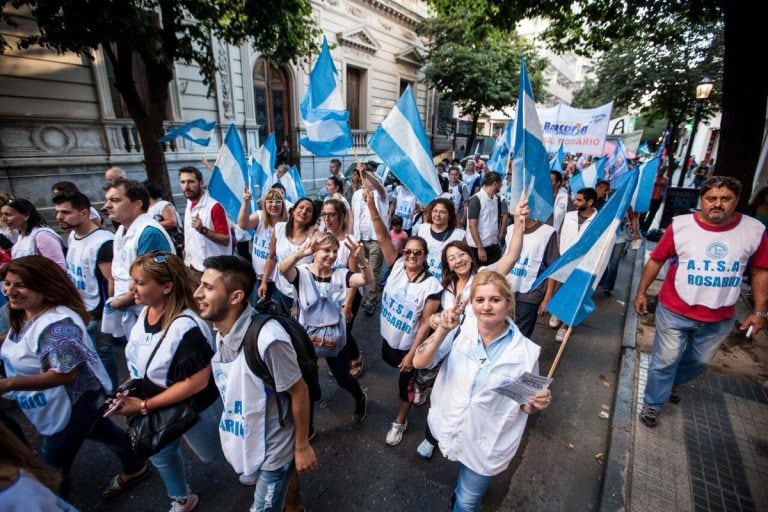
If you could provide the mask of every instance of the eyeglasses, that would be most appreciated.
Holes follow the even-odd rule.
[[[450,263],[458,259],[463,257],[468,256],[468,254],[464,252],[459,252],[461,253],[454,254],[446,258],[446,261]]]
[[[420,249],[404,249],[402,253],[408,256],[413,255],[413,256],[418,257],[424,254],[424,251]]]
[[[283,200],[266,200],[265,203],[268,206],[278,206],[282,204],[283,202]]]
[[[338,212],[321,212],[320,215],[322,217],[336,217],[339,215]]]

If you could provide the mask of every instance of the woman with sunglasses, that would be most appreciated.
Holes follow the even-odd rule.
[[[49,227],[31,202],[25,199],[12,199],[1,208],[2,220],[9,229],[19,231],[19,236],[11,251],[12,259],[32,255],[38,255],[46,257],[58,264],[62,269],[66,269],[66,265],[61,238]]]
[[[337,266],[340,242],[334,234],[321,231],[306,241],[297,252],[284,258],[280,264],[280,271],[293,286],[298,306],[298,320],[305,328],[314,345],[318,357],[325,357],[333,376],[340,387],[348,391],[356,401],[352,419],[356,423],[362,422],[366,415],[367,399],[360,386],[348,372],[347,331],[342,306],[350,290],[364,286],[373,280],[373,272],[365,258],[362,244],[344,240],[347,259],[355,261],[355,265],[361,272],[352,272],[346,267]],[[297,261],[307,257],[312,257],[312,263],[297,265]]]
[[[180,257],[167,253],[148,253],[138,257],[131,266],[132,290],[136,304],[144,306],[130,335],[125,350],[130,379],[143,379],[140,396],[128,396],[116,410],[119,415],[132,416],[165,408],[189,399],[199,415],[198,422],[182,435],[188,445],[203,462],[208,463],[223,457],[218,432],[218,423],[223,408],[211,372],[210,361],[214,353],[213,337],[208,326],[198,315],[193,295],[192,275]],[[184,459],[178,437],[150,458],[163,480],[174,511],[192,511],[199,501],[197,495],[191,493],[187,483]]]
[[[391,446],[399,444],[407,427],[407,417],[412,405],[412,399],[409,394],[415,374],[412,362],[415,351],[428,334],[429,326],[428,321],[422,321],[423,317],[427,318],[438,310],[441,288],[439,282],[429,274],[426,259],[428,247],[425,240],[417,236],[408,238],[404,246],[402,259],[391,241],[388,230],[378,213],[375,199],[371,192],[366,192],[363,198],[368,208],[377,239],[381,247],[383,256],[391,271],[383,291],[381,303],[380,326],[382,338],[382,359],[400,371],[398,384],[399,408],[398,413],[386,436],[386,443]]]
[[[505,388],[527,372],[538,374],[538,360],[540,347],[522,335],[513,322],[514,296],[505,276],[495,271],[481,271],[470,286],[468,309],[473,310],[474,328],[466,328],[466,319],[459,330],[461,315],[458,307],[442,311],[436,331],[419,347],[413,361],[416,368],[430,368],[444,360],[435,382],[428,418],[428,426],[439,442],[440,449],[448,459],[459,462],[459,473],[452,504],[453,512],[477,512],[493,477],[506,469],[517,451],[524,431],[528,415],[547,407],[551,401],[551,393],[548,389],[535,393],[522,405],[510,397]]]
[[[252,263],[257,279],[249,300],[252,305],[256,304],[259,300],[272,298],[275,287],[274,282],[276,273],[274,270],[269,274],[264,273],[270,251],[270,246],[275,225],[280,222],[285,222],[288,218],[288,212],[285,206],[282,192],[275,189],[268,190],[263,199],[263,208],[250,214],[248,208],[252,200],[252,193],[246,188],[238,217],[238,226],[244,230],[255,230],[252,243]]]
[[[346,209],[345,203],[336,198],[328,198],[323,204],[320,216],[326,231],[334,235],[339,243],[338,253],[334,268],[348,268],[353,272],[357,272],[356,258],[350,258],[350,252],[345,243],[349,231],[345,221],[349,213]],[[352,334],[352,328],[363,298],[361,288],[349,288],[343,307],[343,311],[345,319],[347,340],[346,350],[349,358],[349,372],[352,377],[359,378],[363,371],[363,358],[356,340]]]
[[[48,258],[33,255],[17,258],[0,268],[0,277],[3,281],[3,292],[8,298],[10,309],[10,330],[1,350],[7,378],[0,378],[0,394],[10,393],[34,427],[42,436],[41,456],[46,463],[62,471],[61,495],[66,497],[70,488],[70,470],[78,451],[87,438],[103,443],[121,460],[124,474],[113,477],[109,485],[102,490],[102,496],[108,497],[126,489],[149,475],[149,469],[134,453],[124,432],[108,419],[102,416],[105,394],[111,390],[111,382],[86,331],[88,315],[80,294],[64,271]]]
[[[289,212],[288,220],[275,225],[272,235],[268,257],[265,266],[264,275],[271,275],[277,265],[286,257],[297,252],[302,245],[312,237],[318,220],[318,213],[312,200],[304,196],[296,202]],[[277,273],[275,280],[276,289],[274,295],[275,299],[288,311],[292,309],[295,296],[293,287],[282,274]],[[264,279],[259,289],[259,297],[265,296],[266,288]],[[311,263],[311,256],[306,256],[296,263]]]
[[[426,207],[423,217],[424,223],[420,225],[416,234],[427,242],[428,248],[427,261],[430,275],[438,279],[442,279],[442,267],[441,258],[444,247],[451,241],[465,239],[467,233],[462,229],[457,228],[457,219],[453,202],[451,199],[441,197],[434,200]]]

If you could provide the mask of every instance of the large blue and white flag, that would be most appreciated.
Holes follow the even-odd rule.
[[[620,138],[615,140],[614,151],[608,159],[605,168],[605,174],[611,183],[611,189],[618,189],[621,184],[620,179],[629,169],[627,162],[628,156],[627,152],[622,140]]]
[[[629,177],[611,197],[583,233],[579,240],[538,277],[530,289],[534,289],[548,277],[564,283],[548,303],[547,310],[571,327],[576,326],[594,311],[595,307],[592,296],[609,262],[618,228],[623,220],[636,186],[637,173],[631,172]]]
[[[564,147],[562,143],[561,143],[558,150],[556,154],[550,162],[550,171],[556,171],[562,173],[563,171],[563,165],[565,156],[564,155]]]
[[[171,129],[162,137],[158,139],[158,142],[169,142],[178,137],[181,137],[199,145],[208,146],[210,142],[212,133],[216,125],[216,121],[209,121],[201,118],[192,121],[180,127]]]
[[[550,177],[549,163],[533,94],[524,59],[521,59],[521,68],[520,83],[517,107],[513,165],[513,174],[510,185],[509,197],[519,198],[524,189],[528,200],[531,218],[545,222],[553,212],[553,196]]]
[[[497,138],[494,144],[491,157],[487,165],[488,169],[505,176],[512,148],[514,147],[514,135],[515,131],[514,122],[509,120],[502,131]]]
[[[416,197],[420,203],[426,205],[442,192],[432,158],[430,147],[420,118],[415,98],[410,86],[408,86],[389,114],[370,139],[369,145],[391,171]]]
[[[571,198],[575,198],[578,191],[584,188],[595,188],[597,182],[603,179],[604,173],[604,168],[606,164],[607,157],[602,157],[592,162],[589,166],[588,166],[570,178],[569,182]]]
[[[255,197],[263,198],[269,188],[269,181],[273,178],[277,151],[274,133],[271,133],[259,149],[255,152],[250,171],[250,185],[252,193]]]
[[[230,219],[236,219],[241,206],[242,197],[248,178],[247,170],[248,166],[246,157],[242,142],[234,124],[230,124],[215,164],[208,187],[209,194],[222,205]]]
[[[631,204],[635,213],[643,213],[649,211],[655,181],[660,161],[658,157],[655,157],[646,162],[640,167],[637,185]]]
[[[289,174],[294,183],[297,196],[296,200],[303,197],[306,197],[306,192],[299,172],[296,166],[292,165],[289,171]]]
[[[339,86],[336,77],[338,73],[333,62],[327,42],[324,36],[321,52],[309,76],[309,86],[300,107],[301,117],[306,129],[306,136],[300,139],[301,145],[314,154],[320,156],[346,155],[346,150],[353,145],[351,133],[348,121],[349,115]]]

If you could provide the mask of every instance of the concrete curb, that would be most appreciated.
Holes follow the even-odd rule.
[[[632,276],[632,282],[625,320],[620,368],[612,412],[609,447],[607,456],[599,507],[600,512],[617,512],[626,510],[628,503],[628,490],[631,455],[631,430],[634,411],[634,381],[637,364],[637,354],[635,348],[637,321],[637,315],[634,310],[633,303],[643,266],[645,250],[645,241],[637,251]]]

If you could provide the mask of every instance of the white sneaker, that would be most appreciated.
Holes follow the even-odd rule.
[[[183,503],[178,501],[173,501],[172,506],[169,512],[187,512],[191,511],[195,509],[199,501],[198,495],[190,493],[184,501]]]
[[[431,458],[433,454],[435,448],[426,438],[417,446],[417,452],[420,458],[427,460]]]
[[[562,343],[564,341],[567,331],[565,324],[558,329],[555,339],[558,343]]]
[[[414,386],[414,391],[413,406],[422,406],[426,401],[428,394],[428,389],[422,389],[418,386]]]
[[[395,422],[392,423],[391,427],[386,436],[386,444],[391,446],[395,446],[402,441],[403,433],[407,428],[408,424],[407,420],[402,424]]]
[[[245,486],[253,486],[257,484],[258,478],[257,474],[248,474],[244,473],[239,475],[239,483]]]
[[[550,319],[549,320],[549,324],[550,328],[556,329],[560,325],[560,321],[555,315],[551,315]]]

